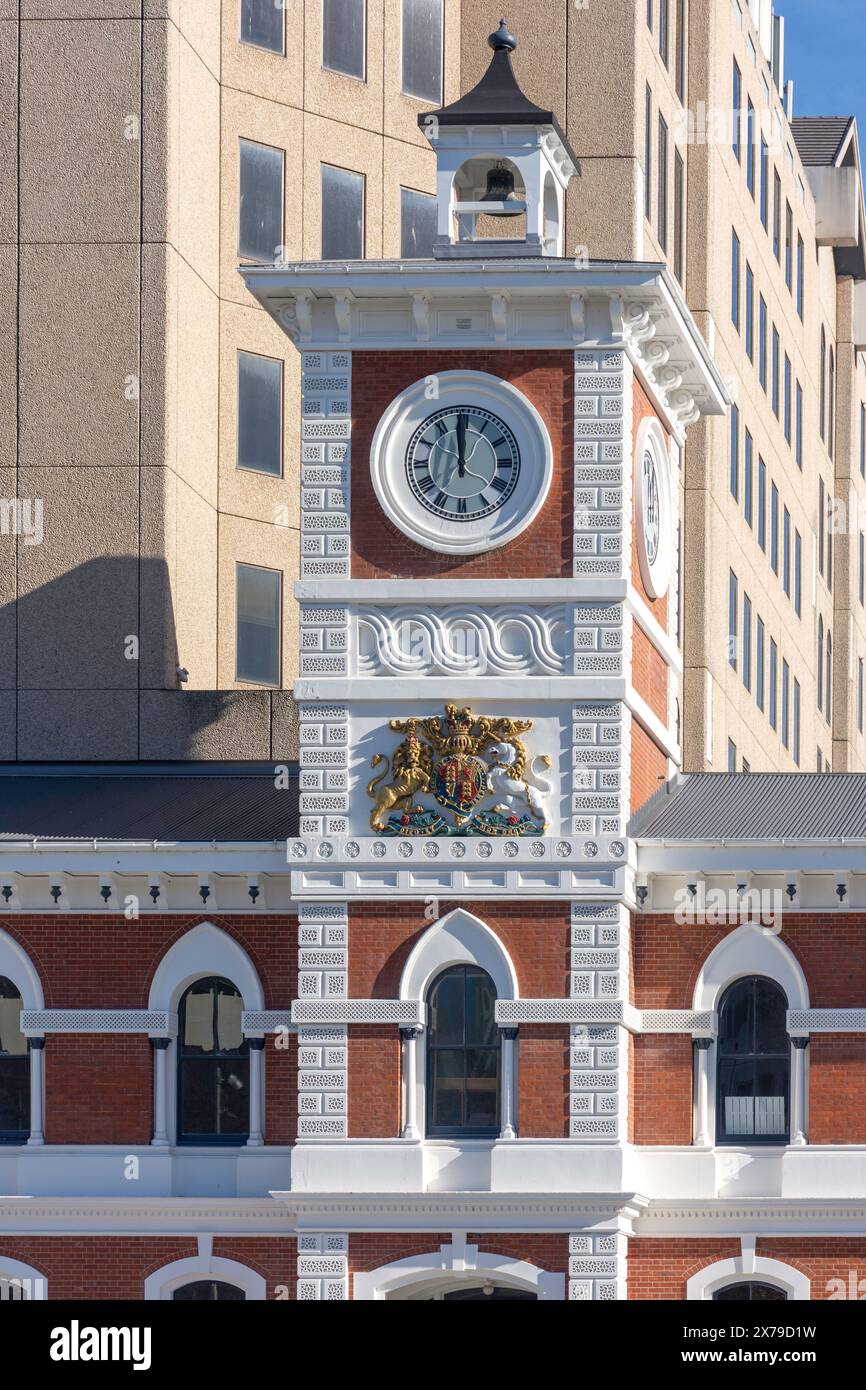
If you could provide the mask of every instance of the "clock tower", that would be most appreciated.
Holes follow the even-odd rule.
[[[522,1290],[530,1297],[624,1298],[633,1207],[629,1182],[630,1031],[629,914],[640,896],[627,830],[629,817],[679,766],[678,548],[682,450],[689,423],[726,410],[725,386],[669,272],[662,266],[569,259],[563,231],[566,186],[580,170],[554,115],[527,100],[512,71],[513,38],[503,23],[489,41],[494,54],[482,82],[455,103],[418,118],[437,158],[438,229],[432,259],[284,264],[241,270],[248,287],[292,339],[302,357],[301,491],[302,555],[298,587],[301,833],[287,844],[299,924],[297,997],[299,1134],[286,1201],[299,1225],[299,1298],[440,1297],[446,1285]]]

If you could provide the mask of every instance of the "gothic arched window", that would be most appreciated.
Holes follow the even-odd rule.
[[[485,971],[471,964],[448,968],[435,979],[428,993],[429,1023],[426,1048],[427,1070],[427,1137],[494,1137],[500,1133],[500,1037],[494,1014],[496,997],[493,981]]]
[[[724,992],[719,1008],[716,1108],[717,1143],[724,1144],[788,1143],[789,1138],[790,1046],[786,1021],[788,1002],[784,991],[772,980],[758,975],[737,980]]]
[[[234,985],[222,977],[207,977],[197,981],[184,992],[179,1005],[178,1068],[178,1112],[177,1135],[179,1143],[208,1143],[243,1144],[249,1136],[249,1043],[241,1030],[243,999]]]
[[[779,1287],[758,1282],[739,1282],[724,1286],[713,1293],[713,1301],[784,1301],[788,1298],[786,1292]]]
[[[173,1301],[243,1301],[246,1297],[244,1290],[234,1285],[219,1280],[200,1280],[184,1284],[174,1290],[172,1297]]]

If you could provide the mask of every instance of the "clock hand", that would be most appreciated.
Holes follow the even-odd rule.
[[[457,419],[457,427],[456,431],[457,437],[459,477],[463,477],[465,471],[466,455],[466,416],[464,412],[459,412]]]

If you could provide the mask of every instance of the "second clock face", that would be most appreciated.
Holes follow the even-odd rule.
[[[415,430],[406,448],[406,476],[413,495],[427,511],[451,522],[470,522],[491,516],[507,502],[518,483],[521,462],[519,449],[511,429],[495,414],[478,406],[456,405],[433,412]]]

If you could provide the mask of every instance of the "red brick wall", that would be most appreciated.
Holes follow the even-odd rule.
[[[841,1144],[866,1142],[866,1039],[861,1035],[826,1035],[814,1034],[808,1052],[809,1118],[809,1141],[814,1144]]]
[[[0,1257],[20,1261],[36,1269],[48,1282],[48,1300],[115,1300],[136,1301],[144,1299],[144,1280],[159,1268],[180,1259],[195,1258],[197,1251],[196,1241],[182,1237],[29,1237],[21,1239],[0,1238]],[[250,1267],[267,1280],[268,1298],[275,1298],[279,1285],[288,1286],[290,1299],[294,1299],[296,1283],[296,1247],[294,1238],[279,1237],[234,1239],[218,1237],[213,1242],[213,1256],[233,1260]]]
[[[352,487],[351,510],[352,576],[359,578],[406,577],[567,577],[573,570],[573,354],[569,352],[514,351],[388,352],[353,353]],[[555,467],[547,501],[530,528],[509,545],[469,557],[437,555],[412,543],[385,518],[373,490],[369,468],[370,443],[383,412],[400,392],[427,375],[460,368],[481,371],[503,379],[524,393],[541,415],[550,434]]]
[[[740,1240],[696,1239],[638,1239],[629,1241],[628,1272],[628,1296],[635,1300],[685,1300],[687,1279],[717,1261],[737,1257],[740,1253]],[[858,1271],[859,1278],[866,1276],[866,1240],[828,1238],[762,1238],[757,1241],[756,1253],[759,1257],[775,1259],[793,1267],[810,1278],[812,1300],[821,1300],[830,1297],[829,1281],[839,1279],[848,1284],[850,1270]]]
[[[667,758],[664,752],[637,721],[633,719],[631,737],[631,773],[630,808],[633,813],[658,791],[667,778]]]
[[[569,1114],[569,1030],[567,1026],[547,1025],[521,1025],[519,1032],[518,1057],[518,1113],[519,1133],[522,1138],[535,1137],[551,1138],[568,1136]]]
[[[348,1028],[348,1135],[353,1138],[378,1137],[394,1137],[400,1133],[401,1075],[401,1042],[398,1028],[393,1025],[356,1025]]]
[[[638,499],[637,477],[634,477],[633,494],[635,502],[635,522],[633,527],[631,564],[633,584],[663,629],[667,632],[668,620],[668,596],[657,599],[651,598],[645,588],[641,574],[637,543],[637,529],[640,524],[640,519],[637,513]],[[635,376],[634,380],[633,403],[633,455],[635,469],[641,461],[636,460],[634,454],[639,426],[646,417],[659,418],[658,414],[639,380]],[[665,434],[669,443],[669,433],[665,429]],[[665,424],[660,420],[663,430]]]
[[[632,624],[632,682],[637,693],[643,698],[666,728],[668,724],[668,668],[664,658],[651,642],[634,618]]]
[[[293,916],[212,915],[146,915],[131,924],[121,916],[70,915],[17,915],[4,918],[4,930],[21,944],[39,974],[47,1008],[141,1008],[147,1006],[150,984],[158,964],[172,944],[201,921],[211,921],[239,943],[250,956],[260,978],[267,1008],[287,1007],[297,995],[297,919]],[[46,1040],[46,1140],[55,1143],[145,1143],[151,1138],[152,1102],[152,1061],[146,1036],[50,1035]],[[297,1117],[297,1044],[293,1035],[286,1050],[276,1050],[273,1036],[266,1043],[266,1141],[272,1143],[294,1143]]]
[[[690,1036],[648,1035],[634,1036],[630,1090],[630,1109],[633,1122],[633,1141],[637,1144],[662,1145],[675,1144],[689,1145],[692,1141],[692,1044]]]
[[[415,1255],[438,1252],[441,1245],[451,1243],[451,1233],[416,1233],[412,1234],[365,1233],[349,1236],[350,1298],[354,1296],[354,1276]],[[566,1272],[568,1264],[568,1236],[552,1234],[545,1235],[498,1233],[468,1233],[466,1243],[478,1246],[479,1252],[495,1254],[530,1263],[548,1272]]]

